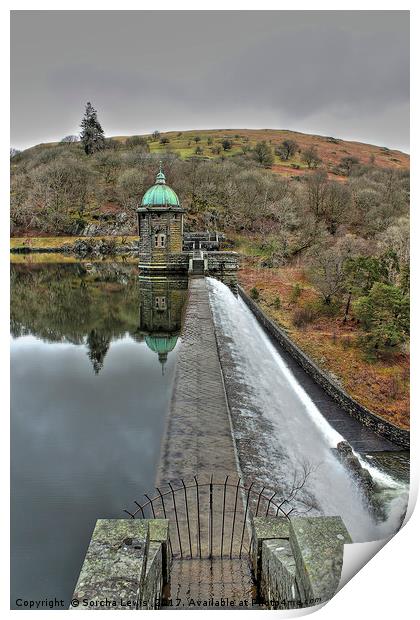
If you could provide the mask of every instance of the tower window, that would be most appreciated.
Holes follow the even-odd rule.
[[[158,310],[166,310],[166,297],[164,296],[158,296],[156,297],[155,298],[155,309]]]
[[[165,248],[166,246],[166,235],[163,233],[157,233],[156,235],[155,233],[154,239],[155,247],[158,248]]]

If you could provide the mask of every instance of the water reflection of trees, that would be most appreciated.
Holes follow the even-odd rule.
[[[139,340],[138,327],[138,290],[136,266],[110,263],[93,263],[89,265],[74,264],[12,265],[11,282],[11,335],[15,337],[31,334],[46,342],[67,342],[75,344],[87,344],[88,354],[96,374],[102,368],[105,356],[112,341],[121,338],[128,333]]]

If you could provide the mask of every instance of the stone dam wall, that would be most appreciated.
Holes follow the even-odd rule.
[[[295,344],[283,329],[276,325],[248,295],[239,285],[238,293],[271,337],[296,360],[301,367],[350,415],[379,435],[404,448],[409,450],[410,442],[410,432],[400,428],[381,418],[356,401],[342,388],[324,371]]]

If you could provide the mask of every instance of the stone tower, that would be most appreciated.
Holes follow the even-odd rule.
[[[183,315],[183,309],[187,298],[188,282],[187,276],[174,275],[169,277],[143,275],[139,277],[140,285],[139,328],[137,333],[143,336],[148,348],[155,352],[162,366],[162,372],[169,353],[174,349],[181,331]]]
[[[143,197],[140,208],[137,209],[138,218],[139,238],[140,269],[154,272],[163,271],[167,272],[184,270],[188,265],[188,255],[182,254],[183,232],[183,218],[184,210],[181,206],[177,195],[166,183],[165,176],[160,163],[160,169],[156,176],[156,183],[147,190]]]

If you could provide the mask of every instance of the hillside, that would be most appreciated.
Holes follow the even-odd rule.
[[[108,139],[117,142],[121,151],[132,148],[126,143],[136,137],[147,139],[150,152],[165,155],[169,152],[175,153],[184,160],[193,157],[197,157],[196,148],[200,147],[202,152],[198,157],[214,159],[220,157],[236,157],[254,148],[258,142],[265,141],[275,149],[281,145],[284,140],[292,140],[296,142],[301,152],[311,147],[316,148],[322,161],[322,166],[333,176],[341,176],[336,170],[343,158],[350,157],[358,159],[361,164],[369,164],[373,162],[376,167],[392,169],[409,169],[410,163],[409,155],[400,151],[358,142],[343,140],[337,137],[313,135],[286,130],[266,129],[251,130],[247,129],[214,129],[210,130],[198,130],[162,132],[155,139],[151,133],[140,136],[115,136]],[[307,166],[302,163],[299,152],[285,162],[274,151],[274,163],[271,170],[282,175],[291,176],[304,173]],[[24,151],[25,157],[37,154],[43,150],[60,146],[60,143],[42,143]],[[230,149],[217,151],[226,137],[233,143]],[[162,139],[170,141],[162,143]]]
[[[372,145],[282,130],[253,130],[229,129],[158,133],[151,135],[107,138],[105,150],[86,156],[80,143],[48,143],[35,146],[15,155],[11,160],[11,202],[12,236],[26,236],[120,234],[135,234],[134,211],[142,194],[153,182],[159,159],[163,160],[168,181],[177,191],[195,225],[194,211],[203,210],[206,204],[217,211],[224,207],[231,196],[220,195],[220,189],[226,182],[226,174],[232,179],[251,174],[261,183],[267,175],[291,181],[322,171],[330,181],[351,185],[351,177],[359,176],[370,170],[407,173],[409,169],[409,156],[403,153]],[[257,148],[262,142],[269,155],[269,161],[258,161]],[[285,141],[293,142],[293,152],[285,156],[282,147]],[[305,154],[312,149],[316,159],[312,164],[305,160]],[[210,178],[218,184],[218,188],[208,186]],[[237,189],[242,192],[243,182]],[[199,187],[202,181],[207,187]]]
[[[339,138],[313,135],[285,130],[263,129],[258,130],[240,129],[222,129],[218,130],[197,130],[162,133],[161,138],[166,137],[171,141],[166,145],[162,145],[158,139],[150,142],[150,152],[161,152],[169,149],[184,159],[195,155],[196,146],[200,146],[203,150],[202,157],[214,158],[221,155],[213,152],[214,146],[221,143],[226,137],[232,141],[232,149],[223,152],[224,157],[240,156],[246,148],[253,149],[258,142],[267,141],[274,149],[280,146],[284,140],[292,140],[297,143],[301,152],[311,147],[316,148],[322,161],[322,165],[333,176],[342,176],[335,172],[342,158],[351,157],[358,159],[361,164],[368,164],[374,161],[376,167],[395,169],[409,169],[409,156],[403,152],[373,145],[343,140]],[[272,171],[287,176],[291,176],[304,173],[307,166],[302,163],[299,152],[288,161],[284,161],[274,153],[275,159]],[[119,136],[114,138],[123,144],[128,137]],[[195,136],[201,137],[199,142],[195,142]],[[209,138],[214,142],[207,144]],[[153,136],[145,136],[151,140]]]
[[[185,208],[185,229],[218,229],[226,233],[228,247],[234,247],[243,257],[239,277],[243,286],[274,320],[287,329],[295,341],[324,368],[334,374],[352,396],[381,416],[407,429],[409,422],[408,383],[409,312],[409,212],[410,188],[408,155],[375,146],[279,130],[217,130],[174,132],[152,136],[115,137],[106,141],[106,149],[86,156],[80,143],[41,144],[12,157],[11,200],[12,248],[58,248],[79,236],[100,237],[96,241],[109,247],[135,242],[137,229],[135,211],[144,192],[154,181],[160,159],[163,163],[168,184],[174,188]],[[285,140],[294,141],[293,155],[285,157],[282,148]],[[311,149],[317,157],[308,161],[305,153]]]

